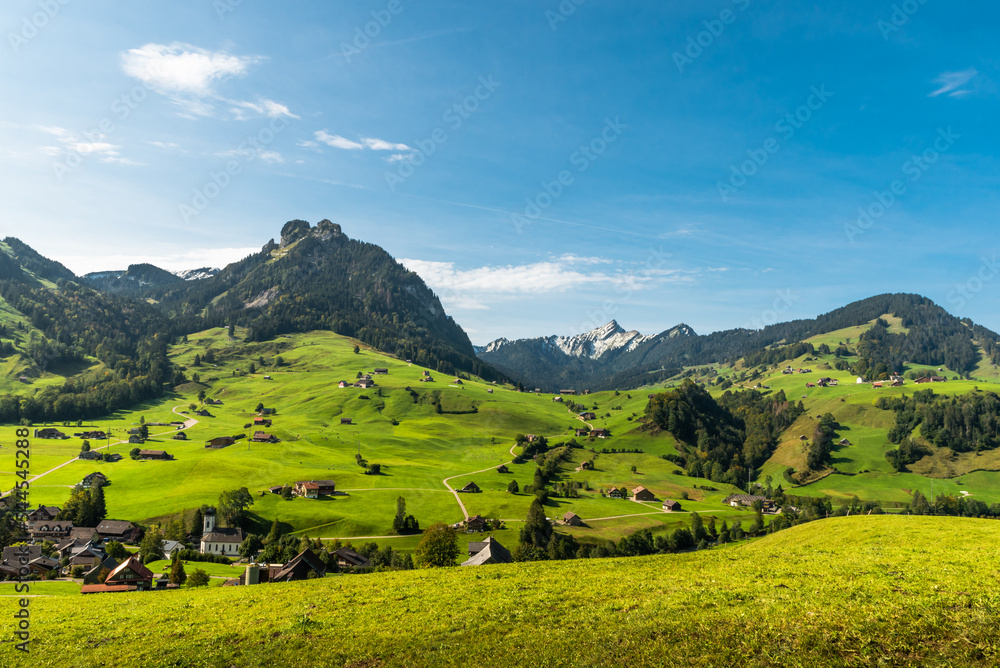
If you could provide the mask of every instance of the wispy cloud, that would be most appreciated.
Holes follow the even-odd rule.
[[[427,261],[416,259],[400,259],[401,264],[422,277],[427,284],[438,292],[446,307],[468,309],[488,309],[488,303],[520,296],[541,296],[594,286],[619,286],[633,290],[655,283],[692,283],[695,279],[691,272],[668,269],[638,272],[609,272],[592,270],[595,265],[610,264],[611,260],[593,257],[579,257],[569,254],[543,261],[524,265],[486,266],[470,269],[460,269],[452,262]]]
[[[949,97],[962,97],[973,92],[970,88],[962,88],[978,75],[976,68],[970,68],[966,70],[951,72],[943,72],[933,82],[941,87],[928,94],[929,97],[936,97],[942,95],[946,95]]]
[[[53,136],[58,140],[59,145],[45,145],[40,148],[42,153],[53,158],[60,158],[72,154],[85,158],[92,156],[104,163],[114,163],[135,166],[143,164],[122,156],[120,152],[122,146],[108,142],[103,136],[83,139],[63,128],[50,126],[33,126],[37,130]]]
[[[127,75],[139,80],[150,89],[169,98],[183,110],[183,115],[193,117],[215,115],[217,103],[227,103],[234,118],[244,119],[248,110],[259,116],[299,118],[283,104],[262,97],[255,102],[226,99],[217,92],[216,85],[228,79],[245,77],[252,66],[264,60],[261,56],[237,56],[224,51],[209,51],[189,44],[175,43],[168,45],[150,43],[136,49],[131,49],[121,54],[121,67]]]
[[[397,143],[375,138],[360,138],[358,142],[339,135],[331,134],[326,129],[314,132],[315,139],[333,148],[345,150],[399,151],[413,151],[407,144]],[[396,153],[386,159],[391,162],[409,159],[412,154],[400,154]],[[312,146],[304,146],[310,148]]]

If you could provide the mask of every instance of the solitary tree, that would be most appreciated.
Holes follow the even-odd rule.
[[[220,494],[218,506],[217,510],[220,521],[225,525],[231,527],[237,527],[241,526],[245,518],[245,512],[253,503],[253,498],[246,487],[242,487],[236,490],[225,491]]]
[[[511,480],[507,487],[507,493],[517,494],[519,491],[519,486],[516,480]]]
[[[420,566],[426,568],[454,566],[459,553],[457,532],[454,528],[438,522],[426,530],[420,542],[414,552],[414,560]]]
[[[199,587],[208,585],[210,578],[209,574],[201,568],[194,570],[191,575],[187,579],[187,584],[192,587]]]
[[[357,345],[356,344],[353,348],[354,355],[355,354],[359,354],[360,352],[360,347]]]
[[[169,579],[172,584],[181,585],[186,581],[187,577],[182,562],[179,557],[179,552],[175,552],[172,561]]]

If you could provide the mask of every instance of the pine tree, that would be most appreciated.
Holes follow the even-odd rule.
[[[533,545],[543,550],[546,550],[552,535],[552,528],[545,516],[544,508],[537,498],[531,502],[525,524],[522,528],[520,534],[520,543],[525,544]]]
[[[188,579],[184,569],[183,564],[179,557],[179,551],[175,551],[172,561],[169,579],[172,584],[181,585]]]
[[[90,525],[82,525],[85,526],[96,526],[107,517],[107,512],[104,492],[103,491],[103,485],[98,484],[93,487],[90,492],[90,515],[94,523]]]
[[[404,497],[401,496],[397,498],[397,507],[395,516],[393,521],[392,528],[393,533],[398,534],[404,533],[406,516],[406,505]]]

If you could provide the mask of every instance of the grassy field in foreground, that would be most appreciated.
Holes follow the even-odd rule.
[[[262,666],[303,664],[329,666],[459,666],[483,661],[506,666],[656,665],[717,666],[995,666],[1000,658],[995,620],[1000,608],[1000,591],[996,590],[995,522],[971,519],[876,516],[832,519],[803,525],[748,544],[695,553],[627,559],[560,562],[330,577],[324,580],[280,585],[138,594],[40,598],[31,602],[33,644],[29,660],[12,650],[10,625],[3,631],[0,664],[10,666],[140,665],[145,666]],[[9,620],[14,602],[0,598],[2,615]]]

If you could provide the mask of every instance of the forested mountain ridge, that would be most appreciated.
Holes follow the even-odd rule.
[[[802,319],[771,325],[760,330],[734,329],[703,335],[677,335],[678,326],[617,356],[607,364],[582,369],[578,359],[550,349],[543,355],[521,341],[511,342],[497,350],[480,352],[482,359],[529,384],[548,389],[556,389],[570,378],[586,383],[587,389],[629,389],[661,381],[676,374],[684,367],[708,364],[727,364],[745,358],[763,357],[770,347],[793,344],[815,336],[870,323],[885,315],[900,318],[905,333],[892,333],[880,322],[861,336],[854,362],[860,376],[875,378],[901,369],[903,362],[935,366],[942,365],[962,374],[970,373],[980,361],[980,349],[994,363],[1000,361],[1000,335],[984,327],[952,315],[926,297],[910,294],[883,294],[853,303],[812,319]]]

